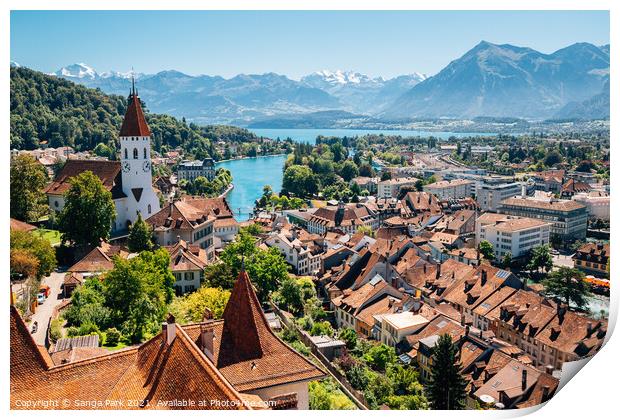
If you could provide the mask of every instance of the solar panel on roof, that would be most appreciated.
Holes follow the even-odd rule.
[[[447,321],[443,320],[437,324],[438,329],[439,328],[443,328],[446,324],[447,326]]]
[[[507,278],[510,273],[504,270],[499,270],[495,276],[502,279]]]

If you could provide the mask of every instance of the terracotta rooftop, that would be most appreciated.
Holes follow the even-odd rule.
[[[179,407],[159,403],[178,400],[199,401],[218,401],[230,402],[222,406],[214,407],[210,405],[200,407],[196,405],[192,409],[246,409],[240,395],[222,375],[181,328],[175,324],[168,324],[168,328],[174,328],[174,336],[169,344],[165,331],[138,347],[133,347],[76,362],[71,362],[58,366],[51,366],[51,358],[44,356],[36,345],[28,329],[15,308],[11,305],[10,330],[10,405],[12,409],[165,409],[185,409],[193,407]],[[126,406],[105,406],[105,401],[123,400]],[[80,400],[103,404],[103,406],[79,405]],[[129,401],[139,401],[138,406],[128,406]],[[47,401],[59,401],[58,405],[40,403]],[[25,402],[32,405],[24,407]]]
[[[126,197],[122,190],[122,178],[120,175],[121,168],[120,161],[94,160],[75,160],[69,159],[51,183],[45,188],[45,193],[55,195],[62,195],[71,188],[70,179],[86,171],[90,171],[99,178],[106,189],[111,192],[113,199]]]
[[[121,137],[136,136],[141,137],[150,136],[151,134],[142,110],[140,100],[135,91],[130,94],[128,101],[128,106],[119,134]]]
[[[72,272],[83,273],[88,272],[93,273],[109,271],[114,267],[113,257],[117,255],[121,257],[127,257],[128,252],[118,245],[111,245],[105,242],[103,242],[100,246],[95,248],[91,251],[83,258],[68,269],[67,272]]]
[[[219,370],[234,387],[241,392],[294,382],[321,378],[326,374],[294,350],[273,333],[269,326],[246,271],[241,271],[234,286],[229,300],[223,314],[223,320],[194,324],[182,327],[194,341],[200,340],[201,328],[212,327],[214,333],[213,350],[214,348],[213,360]]]
[[[563,212],[571,211],[585,208],[585,206],[577,201],[569,200],[544,200],[525,198],[509,198],[502,201],[500,206],[508,206],[529,208],[536,209],[542,209],[553,210]]]
[[[207,265],[207,260],[206,251],[198,246],[192,245],[183,240],[181,240],[174,245],[170,246],[163,246],[169,252],[170,258],[170,268],[173,272],[178,271],[204,270]]]
[[[161,210],[149,217],[146,221],[156,230],[176,229],[181,230],[193,230],[195,226],[202,224],[209,220],[216,221],[216,216],[212,207],[206,204],[207,199],[198,200],[193,198],[184,198],[180,200],[163,207]]]
[[[10,218],[10,229],[13,230],[27,232],[38,229],[34,226],[25,222],[12,218]]]

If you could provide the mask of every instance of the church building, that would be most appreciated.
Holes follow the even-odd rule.
[[[101,180],[105,188],[112,193],[112,197],[116,208],[116,218],[111,228],[112,232],[123,232],[137,219],[139,213],[145,220],[160,210],[159,200],[152,186],[151,155],[151,134],[142,110],[136,89],[133,85],[128,100],[128,107],[121,128],[119,137],[120,143],[120,161],[84,160],[67,160],[65,165],[45,191],[48,197],[48,202],[51,210],[58,212],[64,207],[64,194],[71,186],[70,179],[86,171],[91,171]]]

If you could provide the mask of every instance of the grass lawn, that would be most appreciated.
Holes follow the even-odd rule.
[[[51,245],[55,245],[60,244],[61,240],[61,234],[59,231],[42,228],[38,228],[35,232],[45,239],[49,240],[51,244]]]

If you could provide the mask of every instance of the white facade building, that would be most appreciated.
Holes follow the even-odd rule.
[[[441,200],[446,200],[470,197],[473,191],[474,182],[469,180],[461,179],[456,179],[448,181],[439,181],[434,183],[428,184],[424,186],[424,191],[436,195]]]
[[[511,182],[513,183],[495,184],[482,184],[477,186],[475,194],[476,194],[476,199],[482,211],[497,211],[502,201],[509,198],[516,196],[522,193],[522,184],[517,182]]]
[[[377,188],[377,198],[397,198],[399,193],[402,188],[407,187],[414,187],[418,179],[411,177],[404,178],[399,178],[391,179],[379,182]]]
[[[526,218],[520,218],[503,215],[492,215],[495,216],[504,216],[503,220],[499,219],[495,221],[487,223],[483,222],[477,224],[476,246],[484,239],[493,245],[496,260],[501,261],[509,252],[513,259],[521,257],[527,254],[533,248],[543,245],[549,245],[551,224],[542,220]],[[482,219],[487,215],[483,215],[478,220]]]

